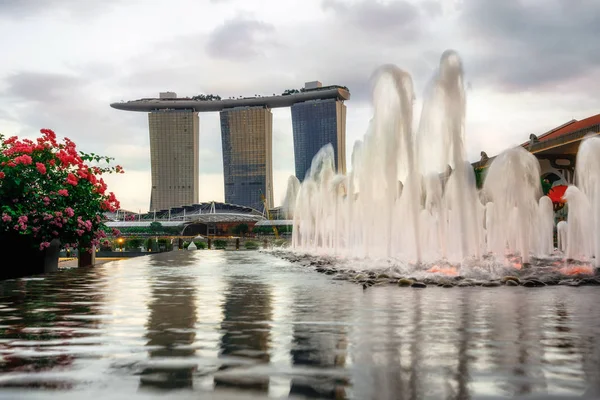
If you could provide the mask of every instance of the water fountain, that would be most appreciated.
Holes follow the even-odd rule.
[[[292,247],[299,252],[350,259],[391,260],[421,269],[449,265],[461,272],[464,266],[486,259],[506,266],[508,260],[520,259],[510,265],[521,266],[542,258],[557,257],[553,246],[554,218],[552,201],[541,193],[540,168],[537,158],[522,147],[511,148],[498,155],[488,169],[483,189],[477,189],[473,168],[467,160],[465,148],[465,96],[461,60],[455,52],[447,51],[442,55],[439,67],[427,91],[418,128],[413,130],[413,85],[410,75],[394,66],[383,66],[373,75],[373,97],[374,115],[364,139],[354,146],[350,172],[346,175],[335,175],[333,148],[327,145],[316,155],[303,183],[291,178],[284,207],[293,217]],[[579,187],[571,186],[565,195],[569,205],[569,222],[558,226],[560,246],[569,258],[589,260],[600,252],[600,137],[586,139],[581,146],[576,174]]]

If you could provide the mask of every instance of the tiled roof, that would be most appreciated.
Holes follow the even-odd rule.
[[[588,128],[590,128],[596,125],[600,125],[600,113],[582,120],[572,120],[545,133],[539,136],[537,141],[542,142],[560,137],[560,136],[579,131]],[[528,145],[529,141],[523,144],[524,145]]]

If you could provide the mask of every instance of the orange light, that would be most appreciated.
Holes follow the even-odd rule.
[[[427,272],[434,273],[439,273],[443,275],[452,276],[457,276],[458,272],[456,268],[454,267],[440,267],[436,265],[433,266],[433,267],[428,270],[427,271]]]
[[[562,268],[558,269],[562,274],[571,276],[572,275],[592,275],[594,274],[594,270],[591,266],[587,265],[581,265],[577,266],[566,266]]]

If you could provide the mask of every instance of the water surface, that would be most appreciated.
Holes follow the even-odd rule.
[[[600,394],[600,292],[597,287],[565,287],[435,288],[361,287],[259,252],[180,251],[108,263],[92,269],[74,269],[45,277],[0,282],[0,398],[40,399],[123,398],[216,399],[292,398],[303,399],[455,399],[516,397],[539,398],[597,398]]]

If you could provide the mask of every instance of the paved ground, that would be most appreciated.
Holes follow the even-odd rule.
[[[59,258],[59,268],[68,268],[77,267],[77,258]],[[96,264],[94,265],[100,265],[108,262],[123,259],[121,258],[96,258]]]

